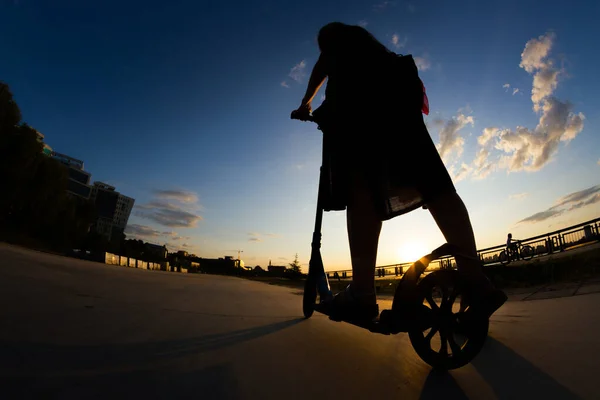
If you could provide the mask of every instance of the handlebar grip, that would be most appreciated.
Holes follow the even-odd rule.
[[[314,122],[314,118],[310,113],[305,119],[303,118],[298,118],[294,112],[292,112],[291,117],[291,119]]]

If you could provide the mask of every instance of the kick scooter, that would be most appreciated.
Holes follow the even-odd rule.
[[[445,256],[461,255],[459,250],[450,244],[444,244],[412,264],[402,278],[396,289],[391,309],[382,311],[379,317],[371,321],[360,321],[342,320],[345,322],[372,332],[387,335],[403,332],[408,333],[412,346],[421,359],[436,370],[449,370],[462,367],[475,358],[482,348],[488,335],[489,319],[469,314],[468,300],[472,292],[458,271],[447,269],[434,271],[421,278],[430,262]],[[327,315],[334,321],[343,321],[333,315],[329,305],[333,297],[320,252],[321,240],[323,182],[325,175],[324,167],[328,166],[326,151],[323,151],[323,162],[320,169],[319,190],[315,222],[311,246],[311,256],[303,296],[303,312],[306,319],[310,318],[314,311]],[[302,118],[319,124],[315,114]],[[462,297],[466,297],[462,309],[459,304]],[[322,126],[318,126],[319,130],[323,131]],[[325,131],[323,144],[325,148]]]

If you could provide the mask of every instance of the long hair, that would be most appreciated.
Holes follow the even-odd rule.
[[[384,57],[393,53],[364,28],[357,25],[350,25],[339,22],[331,22],[321,28],[317,38],[319,47],[321,52],[332,53],[342,53],[357,52],[374,56],[382,56]]]

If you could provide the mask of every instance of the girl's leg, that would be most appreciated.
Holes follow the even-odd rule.
[[[347,208],[347,227],[353,274],[351,288],[353,296],[367,303],[376,303],[375,278],[375,271],[379,238],[382,226],[381,220],[376,211],[369,187],[363,174],[357,173],[351,186],[349,202]]]
[[[481,263],[478,257],[475,240],[468,212],[462,200],[456,192],[452,191],[441,196],[436,200],[428,204],[428,208],[448,243],[455,245],[465,253],[467,257],[456,256],[457,267],[479,294],[483,294],[486,299],[482,305],[486,313],[490,315],[506,301],[506,295],[501,291],[495,289],[491,282],[483,272]],[[460,311],[465,311],[470,304],[470,300],[461,295]]]
[[[480,261],[478,257],[474,234],[467,209],[462,200],[455,191],[451,191],[440,196],[435,200],[427,204],[429,210],[435,221],[448,243],[452,244],[458,247],[465,253],[467,257],[456,256],[457,266],[462,273],[471,281],[487,289],[492,287],[492,285],[483,272]]]

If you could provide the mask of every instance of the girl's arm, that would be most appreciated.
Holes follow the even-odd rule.
[[[304,97],[302,100],[300,108],[307,107],[308,105],[310,109],[310,104],[327,77],[327,75],[324,62],[321,55],[314,66],[310,76],[306,92]]]

